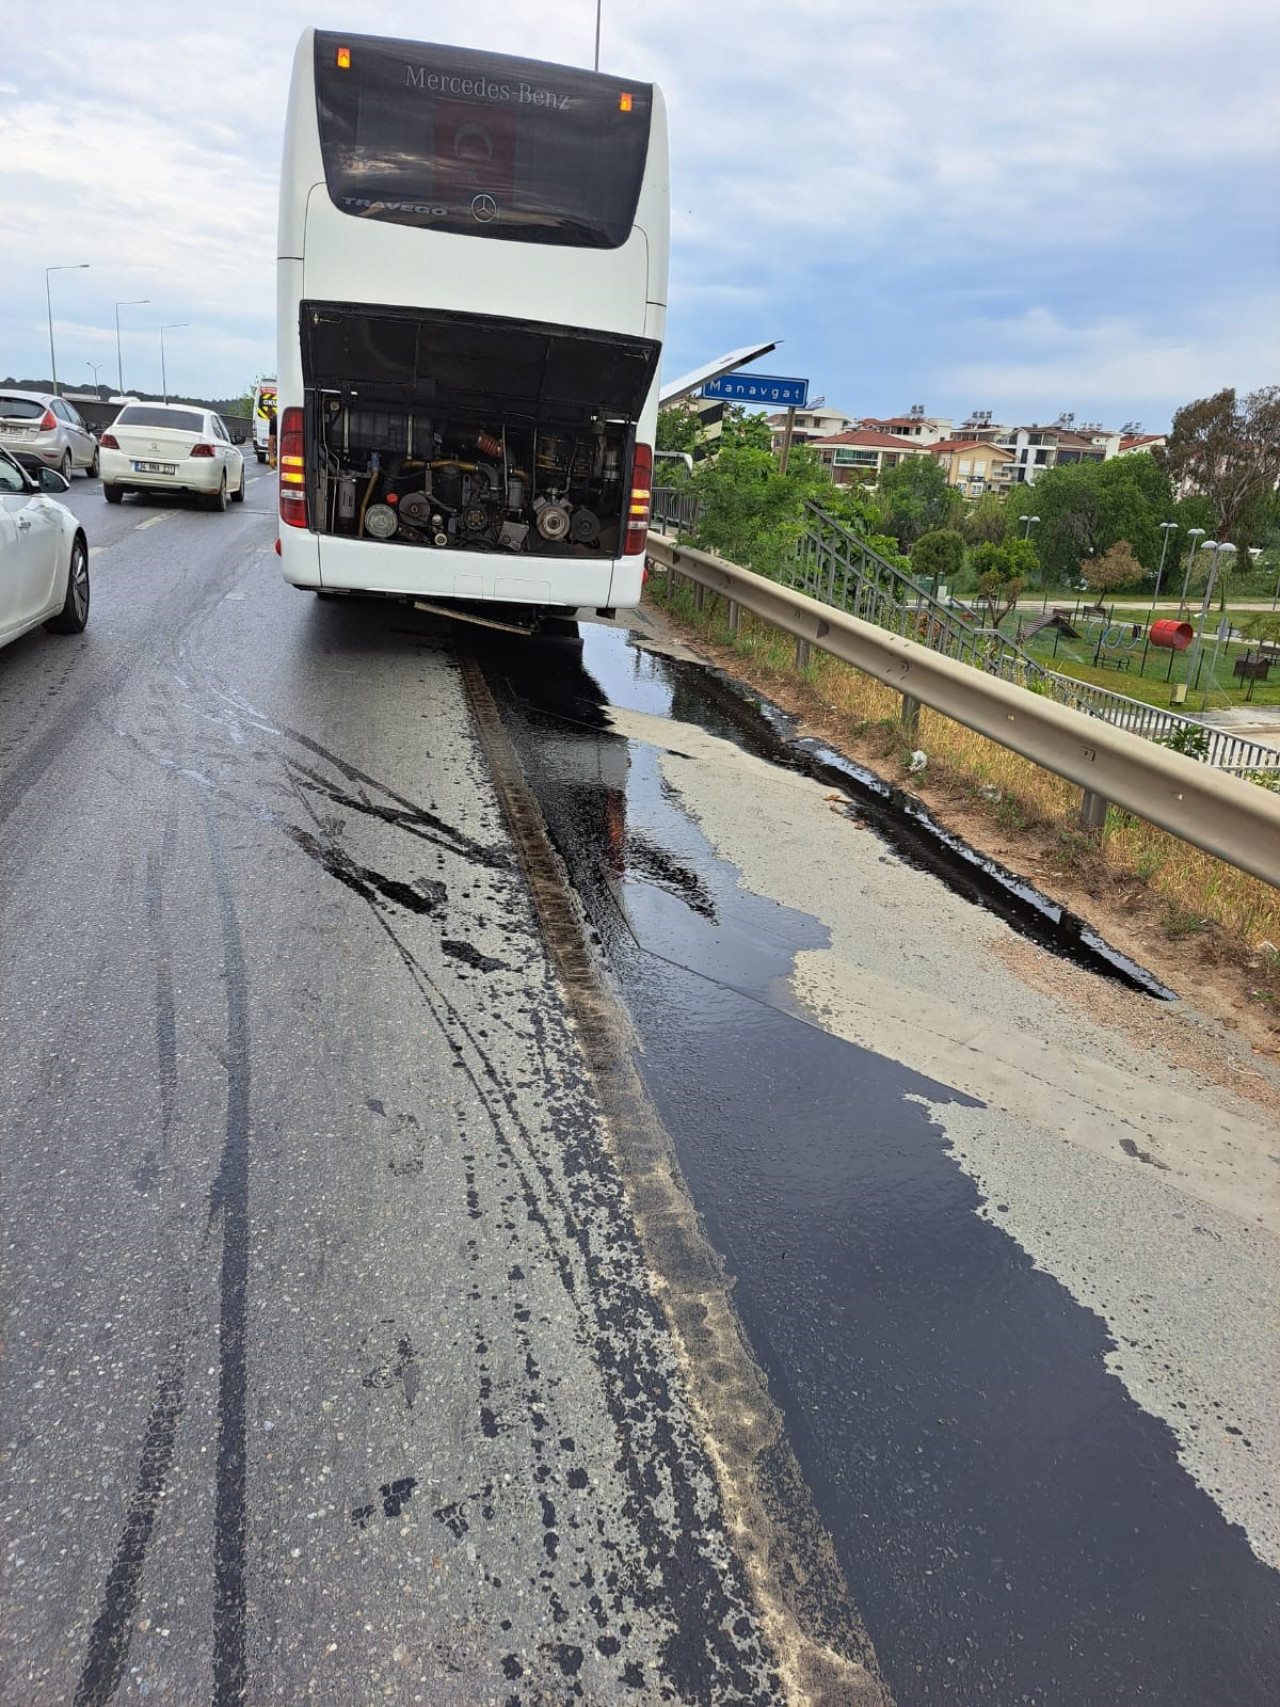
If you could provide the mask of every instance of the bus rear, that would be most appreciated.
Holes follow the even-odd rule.
[[[640,598],[665,308],[668,202],[664,107],[653,86],[569,68],[433,45],[307,31],[299,47],[291,90],[281,203],[279,282],[279,428],[281,559],[287,580],[316,590],[377,592],[442,604],[522,606],[533,612],[634,606]]]

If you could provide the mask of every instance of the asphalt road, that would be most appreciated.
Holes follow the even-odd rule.
[[[280,582],[268,480],[223,517],[72,491],[94,547],[91,626],[78,640],[35,635],[0,653],[0,892],[4,899],[4,1577],[0,1701],[20,1703],[351,1701],[989,1704],[1270,1703],[1280,1692],[1280,1522],[1276,1514],[1277,1132],[1237,1090],[1170,1062],[1165,1048],[1196,1022],[1051,955],[970,898],[881,801],[845,788],[643,620],[538,643],[458,630],[389,604],[317,602]]]
[[[272,485],[261,477],[225,516],[132,501],[110,509],[87,481],[72,488],[94,549],[92,619],[82,639],[33,635],[0,654],[4,932],[4,1584],[0,1697],[6,1704],[325,1702],[772,1701],[779,1687],[682,1394],[593,1096],[478,749],[450,645],[393,606],[362,619],[286,588],[275,569]]]

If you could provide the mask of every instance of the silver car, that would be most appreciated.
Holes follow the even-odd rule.
[[[73,405],[65,399],[52,394],[3,389],[0,393],[0,447],[38,457],[42,463],[57,470],[70,480],[73,468],[83,468],[91,478],[99,473],[99,454],[97,441]]]

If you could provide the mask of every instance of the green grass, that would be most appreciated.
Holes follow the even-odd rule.
[[[1072,640],[1048,628],[1033,636],[1025,648],[1033,658],[1060,673],[1153,705],[1171,707],[1173,686],[1187,679],[1188,653],[1173,656],[1171,678],[1167,680],[1171,654],[1163,648],[1145,647],[1141,637],[1132,649],[1105,649],[1095,662],[1098,620],[1082,616],[1077,623],[1080,639]],[[1280,654],[1273,663],[1269,680],[1254,682],[1252,695],[1246,700],[1249,683],[1238,681],[1232,673],[1235,658],[1253,650],[1251,643],[1223,642],[1207,701],[1207,709],[1216,710],[1247,705],[1280,707]],[[1182,710],[1199,712],[1209,674],[1214,646],[1212,635],[1206,632],[1198,684],[1188,695]],[[1123,626],[1138,620],[1145,631],[1145,611],[1129,616],[1118,608],[1114,619]],[[1009,617],[1002,629],[1012,639],[1016,633],[1016,619]]]

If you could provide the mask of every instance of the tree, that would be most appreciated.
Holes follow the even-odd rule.
[[[952,530],[936,530],[920,536],[913,548],[910,561],[913,572],[920,578],[928,578],[934,587],[942,580],[953,580],[963,566],[965,547],[961,534]]]
[[[1008,509],[1004,497],[999,493],[992,491],[983,493],[969,506],[959,520],[959,529],[967,544],[999,543],[1003,540],[1009,523]]]
[[[1153,576],[1159,564],[1162,546],[1161,523],[1176,518],[1168,474],[1149,454],[1134,454],[1106,461],[1059,465],[1044,471],[1035,482],[1033,502],[1040,521],[1035,534],[1046,585],[1067,585],[1082,574],[1082,565],[1125,539],[1142,567]]]
[[[1270,648],[1280,646],[1280,612],[1270,611],[1251,611],[1241,621],[1241,631],[1249,641],[1265,643]]]
[[[895,536],[900,546],[907,549],[925,533],[948,527],[958,520],[964,509],[964,499],[949,485],[942,463],[924,453],[905,456],[897,465],[882,471],[876,486],[887,531]]]
[[[742,405],[731,404],[726,407],[722,420],[720,444],[756,449],[770,450],[772,445],[772,430],[764,413],[758,411],[748,412]]]
[[[997,628],[1016,603],[1026,583],[1019,564],[1026,562],[1026,554],[1010,549],[1027,543],[1014,540],[1005,545],[983,542],[970,553],[970,565],[977,574],[979,597],[987,609],[989,626]]]
[[[1175,482],[1186,483],[1212,501],[1216,538],[1234,543],[1243,552],[1251,542],[1251,527],[1258,505],[1280,478],[1280,384],[1259,389],[1238,402],[1234,388],[1227,388],[1209,398],[1190,403],[1175,413],[1163,460]]]
[[[803,531],[804,501],[810,494],[809,484],[801,475],[781,475],[770,451],[731,443],[697,466],[690,484],[700,501],[694,542],[739,565],[765,575],[776,575],[789,551]]]
[[[681,401],[661,410],[658,415],[656,439],[656,449],[691,454],[700,444],[702,437],[702,426],[701,419],[696,409],[686,401]]]
[[[1136,585],[1143,579],[1144,570],[1127,541],[1120,541],[1101,555],[1087,560],[1082,566],[1082,577],[1089,588],[1096,593],[1101,594]]]

